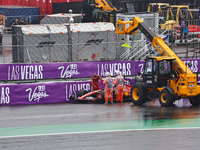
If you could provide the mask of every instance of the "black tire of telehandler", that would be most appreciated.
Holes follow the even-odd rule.
[[[192,106],[199,106],[200,104],[200,95],[197,95],[197,96],[193,98],[189,98],[189,100]]]
[[[159,94],[159,101],[162,107],[163,106],[172,106],[175,99],[173,94],[171,94],[166,88],[162,90]]]
[[[131,89],[131,98],[132,102],[136,105],[143,105],[147,99],[147,88],[145,88],[141,83],[137,83],[133,85]]]

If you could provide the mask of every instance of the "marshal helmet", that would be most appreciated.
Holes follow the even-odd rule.
[[[111,73],[107,72],[106,71],[105,76],[110,76],[110,74]]]
[[[116,70],[115,73],[115,75],[119,75],[120,73],[120,71]]]
[[[98,78],[98,74],[96,73],[93,74],[93,79],[97,79]]]

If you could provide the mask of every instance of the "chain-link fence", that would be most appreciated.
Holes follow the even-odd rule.
[[[0,47],[1,54],[3,55],[0,61],[2,63],[26,63],[49,62],[64,62],[91,61],[112,60],[116,60],[116,38],[114,25],[111,23],[81,23],[79,24],[51,24],[29,25],[15,25],[12,27],[12,31],[5,32],[3,36],[3,46]],[[10,54],[6,55],[3,54]]]
[[[164,31],[164,30],[168,30],[168,31],[164,36],[168,38],[168,45],[170,45],[171,49],[181,58],[190,58],[199,57],[199,53],[200,33],[200,10],[198,9],[189,9],[189,6],[183,5],[168,5],[162,4],[162,6],[158,7],[154,6],[157,4],[154,4],[154,5],[150,11],[153,12],[158,12],[159,14],[159,21],[160,33]]]
[[[47,62],[52,62],[91,61],[114,60],[120,60],[120,56],[125,52],[126,48],[120,47],[125,43],[120,43],[118,39],[120,36],[115,35],[115,29],[113,24],[105,23],[98,23],[90,25],[79,23],[71,24],[71,31],[69,27],[70,22],[63,24],[65,22],[69,21],[69,15],[61,14],[56,15],[47,16],[26,16],[24,19],[27,25],[18,25],[7,27],[3,35],[2,47],[0,44],[0,63],[24,63]],[[179,57],[184,58],[191,57],[189,58],[199,57],[200,29],[200,20],[198,11],[190,11],[186,10],[179,14],[179,20],[181,15],[185,15],[185,22],[188,32],[186,33],[181,33],[181,25],[181,20],[175,23],[171,27],[169,20],[166,20],[168,11],[163,11],[159,18],[160,18],[160,33],[163,30],[168,30],[166,36],[169,40],[170,46]],[[73,19],[80,23],[80,15],[75,15]],[[31,25],[28,25],[28,21],[33,20],[33,18],[38,18],[37,22],[33,21]],[[50,24],[39,24],[45,17],[46,23],[52,23]],[[174,20],[177,13],[178,12],[173,10]],[[164,29],[161,27],[161,23],[166,25]],[[180,44],[181,34],[183,39],[182,43]],[[14,16],[20,19],[24,16]],[[130,46],[134,45],[129,43]],[[59,19],[62,22],[58,22]],[[192,18],[190,13],[192,13]]]
[[[113,31],[102,31],[98,32],[73,32],[71,33],[72,45],[72,61],[91,61],[110,60],[115,60],[116,58],[116,39],[115,32]]]

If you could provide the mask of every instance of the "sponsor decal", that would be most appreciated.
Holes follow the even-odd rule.
[[[51,47],[55,44],[55,41],[50,41],[46,42],[40,42],[38,46],[36,47],[46,47],[44,46],[48,47],[46,46]]]
[[[77,84],[78,83],[74,84],[67,84],[66,87],[66,101],[69,101],[70,96],[73,94],[75,94],[75,98],[77,98],[77,92],[82,89],[84,89],[88,91],[92,90],[91,89],[91,87],[90,83],[83,83]]]
[[[138,66],[140,69],[139,68],[140,71],[139,72],[143,73],[144,67],[144,63],[140,63],[142,64],[138,64]]]
[[[185,63],[185,64],[192,72],[196,73],[194,72],[198,72],[198,61],[196,60],[187,60],[183,62]],[[190,63],[191,65],[192,66],[189,65]]]
[[[81,73],[78,71],[77,64],[72,64],[68,65],[65,69],[65,66],[61,66],[57,68],[61,70],[60,75],[61,78],[70,78],[74,75],[77,75]]]
[[[0,92],[1,99],[0,104],[9,104],[10,102],[10,94],[9,96],[10,92],[10,88],[8,87],[1,87],[1,92],[0,90],[1,94]]]
[[[106,63],[104,64],[98,64],[98,74],[101,76],[105,76],[106,71],[107,72],[110,72],[111,76],[112,76],[116,75],[114,74],[116,70],[119,70],[121,73],[121,75],[131,75],[131,68],[132,70],[131,65],[131,63]]]
[[[133,81],[133,80],[126,79],[125,82],[126,85],[132,85]]]
[[[102,39],[91,39],[93,40],[88,40],[86,43],[86,45],[91,45],[93,43],[97,45],[98,45],[104,40]]]
[[[36,89],[29,88],[24,91],[29,92],[29,97],[28,95],[29,102],[35,101],[40,102],[40,99],[44,97],[48,97],[49,96],[46,91],[45,89],[45,85],[40,85],[36,87],[34,88]]]
[[[8,80],[17,80],[32,79],[43,79],[43,66],[41,65],[26,65],[22,66],[18,65],[14,65],[12,66],[8,66]]]

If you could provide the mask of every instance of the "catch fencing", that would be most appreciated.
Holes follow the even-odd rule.
[[[115,28],[113,24],[107,23],[93,23],[87,24],[79,23],[81,19],[80,14],[76,14],[72,16],[77,23],[73,23],[73,24],[69,22],[69,15],[63,14],[56,14],[58,15],[42,16],[26,16],[24,19],[27,25],[21,25],[5,27],[2,46],[0,44],[0,63],[30,63],[63,62],[73,62],[92,61],[96,61],[121,60],[120,56],[125,52],[125,48],[121,47],[124,43],[120,43],[119,41],[120,36],[115,35]],[[187,17],[186,22],[188,31],[187,36],[185,33],[183,37],[187,37],[188,41],[185,43],[185,38],[181,44],[180,41],[180,33],[181,35],[180,25],[175,25],[171,30],[168,25],[167,30],[169,31],[166,35],[167,38],[169,38],[169,45],[180,58],[195,58],[200,57],[200,43],[200,20],[199,15],[195,10],[193,13],[195,17],[191,18],[190,16],[185,13]],[[40,19],[38,22],[34,22],[29,26],[28,21],[35,17]],[[17,16],[18,19],[22,18],[22,16]],[[163,16],[167,16],[166,15],[163,10]],[[161,27],[159,32],[163,32],[162,31]],[[132,46],[132,43],[128,43],[128,44]],[[176,15],[176,12],[172,13]],[[161,14],[159,18],[162,18]],[[7,15],[7,19],[9,18]],[[50,23],[52,24],[45,24]]]
[[[60,62],[72,62],[91,61],[112,60],[116,60],[116,49],[117,45],[116,41],[115,28],[112,23],[105,23],[98,23],[60,24],[51,24],[29,25],[16,25],[12,27],[12,32],[6,32],[3,36],[3,44],[0,48],[2,56],[0,60],[1,63],[33,63]]]

